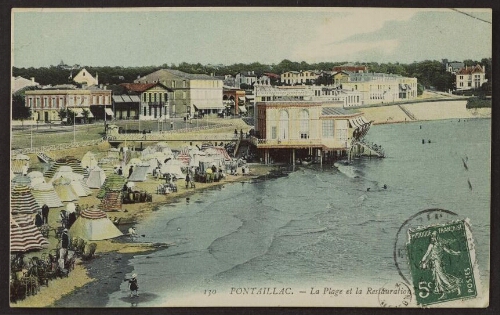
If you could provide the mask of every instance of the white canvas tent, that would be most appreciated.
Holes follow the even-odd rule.
[[[77,195],[74,191],[71,185],[71,180],[67,178],[61,177],[51,183],[53,184],[55,190],[61,201],[65,202],[66,201],[73,201],[78,200],[79,197]]]
[[[86,169],[87,167],[90,169],[91,169],[99,164],[95,156],[95,154],[90,151],[89,151],[82,157],[81,164],[82,168]]]
[[[78,218],[71,227],[69,232],[72,237],[79,237],[87,241],[102,240],[114,238],[123,235],[120,231],[107,216],[105,212],[96,208],[84,209]]]
[[[131,175],[128,179],[130,181],[144,181],[146,180],[146,176],[150,166],[148,165],[150,164],[140,163],[142,164],[138,164],[135,166]]]
[[[90,188],[100,188],[104,182],[106,178],[106,176],[104,170],[97,166],[96,166],[90,170],[89,176],[86,182],[87,186]]]

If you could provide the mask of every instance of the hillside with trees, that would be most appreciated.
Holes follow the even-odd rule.
[[[103,67],[83,66],[93,75],[98,74],[100,83],[107,84],[119,84],[125,82],[132,82],[139,77],[164,68],[168,68],[193,73],[219,76],[230,75],[235,76],[238,72],[253,71],[258,75],[268,72],[279,74],[289,71],[314,70],[330,71],[334,66],[343,65],[347,62],[322,62],[318,63],[296,62],[285,59],[279,63],[269,65],[256,62],[246,64],[240,63],[229,65],[203,65],[199,63],[193,64],[183,62],[179,64],[165,64],[158,66],[128,67],[110,66]],[[453,75],[445,71],[445,65],[440,61],[426,60],[409,64],[395,63],[378,63],[374,62],[364,63],[354,63],[358,65],[367,65],[370,72],[390,73],[410,77],[416,77],[421,85],[426,88],[431,88],[442,91],[453,90],[455,79]],[[52,66],[39,68],[13,68],[13,75],[28,78],[33,77],[42,85],[72,83],[71,75],[75,76],[80,69],[69,69],[59,66]],[[487,79],[491,82],[492,74],[491,58],[484,58],[480,60],[464,60],[465,65],[470,66],[478,64],[485,66]]]

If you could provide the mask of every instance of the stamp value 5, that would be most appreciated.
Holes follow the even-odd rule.
[[[408,230],[407,252],[417,304],[427,305],[460,299],[473,298],[477,296],[477,289],[471,257],[473,246],[469,246],[470,238],[465,221],[456,221],[451,223]]]

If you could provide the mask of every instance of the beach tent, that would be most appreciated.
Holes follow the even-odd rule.
[[[210,156],[215,156],[219,160],[231,161],[232,159],[224,148],[219,146],[215,146],[213,147],[209,147],[204,150],[207,155]]]
[[[27,155],[21,154],[17,154],[11,158],[11,170],[16,174],[18,174],[25,175],[28,171],[30,164],[30,159]]]
[[[80,197],[87,196],[91,194],[91,190],[87,185],[82,174],[74,173],[71,168],[72,167],[66,166],[61,166],[55,174],[50,182],[52,183],[56,180],[60,178],[64,178],[72,180],[70,184],[74,192]]]
[[[73,238],[78,237],[88,241],[92,241],[109,239],[121,236],[124,234],[116,227],[103,211],[95,208],[89,208],[81,211],[80,215],[71,227],[69,233]]]
[[[10,252],[26,252],[32,250],[39,250],[47,247],[49,243],[43,236],[39,230],[35,225],[32,217],[29,215],[18,214],[20,215],[13,215],[10,220]]]
[[[32,214],[37,212],[40,208],[33,195],[29,187],[22,185],[12,186],[11,193],[11,212],[14,214]]]
[[[100,188],[103,184],[105,182],[106,176],[105,171],[98,166],[96,166],[90,170],[89,176],[86,182],[87,186],[90,188]]]
[[[59,207],[63,205],[52,184],[43,182],[33,186],[32,194],[40,207],[46,204],[50,208]]]
[[[77,159],[71,156],[68,156],[57,160],[55,164],[53,164],[50,168],[45,174],[46,177],[52,178],[57,171],[58,171],[61,166],[70,166],[73,172],[83,175],[85,173],[83,169],[80,164],[81,162]]]
[[[28,176],[22,175],[16,175],[11,181],[12,185],[24,185],[28,186],[31,184],[31,180]]]
[[[52,182],[54,189],[59,197],[61,201],[65,202],[68,201],[73,201],[78,200],[78,196],[74,191],[71,185],[72,180],[64,177],[61,177]]]
[[[45,179],[42,177],[36,177],[31,179],[30,187],[32,188],[37,185],[41,183],[46,183]]]
[[[109,212],[114,211],[121,211],[122,205],[122,192],[120,191],[107,191],[101,201],[101,204],[99,204],[99,209]]]
[[[90,169],[91,169],[99,164],[95,156],[95,154],[90,151],[89,151],[82,157],[81,164],[82,168],[85,169],[88,167]]]
[[[121,191],[127,180],[122,176],[115,174],[109,174],[111,175],[107,176],[105,181],[98,193],[96,198],[102,198],[104,197],[106,192],[109,191]]]
[[[185,174],[182,173],[181,168],[181,167],[185,167],[188,165],[182,164],[184,163],[180,161],[175,159],[171,159],[162,165],[161,170],[163,174],[167,173],[172,174],[176,176],[176,178],[181,179],[185,178]]]
[[[153,171],[155,169],[162,164],[161,161],[163,161],[155,157],[154,158],[150,158],[146,160],[142,160],[144,161],[144,164],[148,164],[148,168],[147,173],[151,174]]]
[[[134,169],[131,175],[128,179],[130,181],[144,181],[146,180],[146,176],[149,168],[149,164],[141,163],[142,164],[137,164],[134,168]]]
[[[27,174],[27,175],[30,179],[39,178],[43,178],[43,173],[39,171],[32,171]]]
[[[141,159],[137,158],[131,158],[127,165],[126,165],[125,169],[128,173],[128,168],[129,170],[130,166],[134,166],[135,169],[135,166],[140,164],[142,163]]]

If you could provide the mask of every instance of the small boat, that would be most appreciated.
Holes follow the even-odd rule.
[[[39,160],[45,163],[49,163],[53,162],[53,159],[48,156],[44,153],[43,152],[39,152],[38,154],[37,152],[37,158],[38,156]]]

